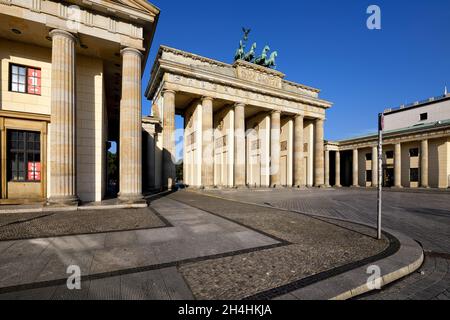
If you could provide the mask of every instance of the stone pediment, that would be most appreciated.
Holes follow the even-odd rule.
[[[278,88],[282,89],[282,81],[286,75],[278,71],[241,60],[237,60],[233,65],[235,69],[236,77],[240,79],[253,82],[272,87]]]

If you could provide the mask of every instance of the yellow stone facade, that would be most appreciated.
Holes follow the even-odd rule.
[[[101,201],[107,193],[106,171],[106,156],[108,141],[116,141],[121,155],[119,179],[121,200],[128,202],[140,201],[142,197],[142,154],[141,86],[142,66],[146,61],[160,11],[145,0],[111,1],[73,1],[9,0],[0,2],[0,152],[1,156],[0,203],[22,203],[30,201],[39,201],[57,205],[69,205],[81,202]],[[14,179],[11,174],[12,156],[9,135],[11,131],[37,133],[39,138],[39,158],[36,162],[40,167],[40,180]],[[40,94],[14,92],[11,88],[11,65],[40,70]],[[127,110],[124,115],[120,116],[120,110]],[[27,159],[25,165],[31,166]]]

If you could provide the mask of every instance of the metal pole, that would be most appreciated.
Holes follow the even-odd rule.
[[[382,160],[382,141],[383,137],[382,133],[384,126],[384,116],[381,112],[378,117],[378,154],[378,183],[377,210],[378,214],[377,221],[377,239],[381,241],[382,235],[381,221],[382,205],[382,187],[383,183]]]

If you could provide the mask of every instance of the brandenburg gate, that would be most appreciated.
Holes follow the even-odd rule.
[[[319,90],[285,80],[285,75],[279,71],[240,59],[231,64],[221,62],[164,46],[158,52],[145,97],[152,101],[152,116],[144,120],[143,129],[149,133],[147,169],[147,179],[154,188],[173,188],[175,181],[175,113],[184,116],[183,183],[193,187],[239,187],[324,186],[324,127],[325,113],[332,103],[319,98]]]

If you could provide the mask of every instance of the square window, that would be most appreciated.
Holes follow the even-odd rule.
[[[428,113],[421,113],[420,116],[420,121],[423,121],[428,119]]]
[[[386,158],[389,159],[393,159],[394,157],[394,152],[392,151],[386,151]]]
[[[409,153],[410,157],[418,157],[419,155],[419,149],[417,148],[413,148],[409,150]]]
[[[34,68],[16,65],[10,64],[10,70],[9,85],[10,91],[14,92],[27,93],[31,94],[40,95],[41,93],[41,70],[37,68]]]
[[[371,161],[372,159],[372,153],[366,153],[365,157],[367,161]]]

